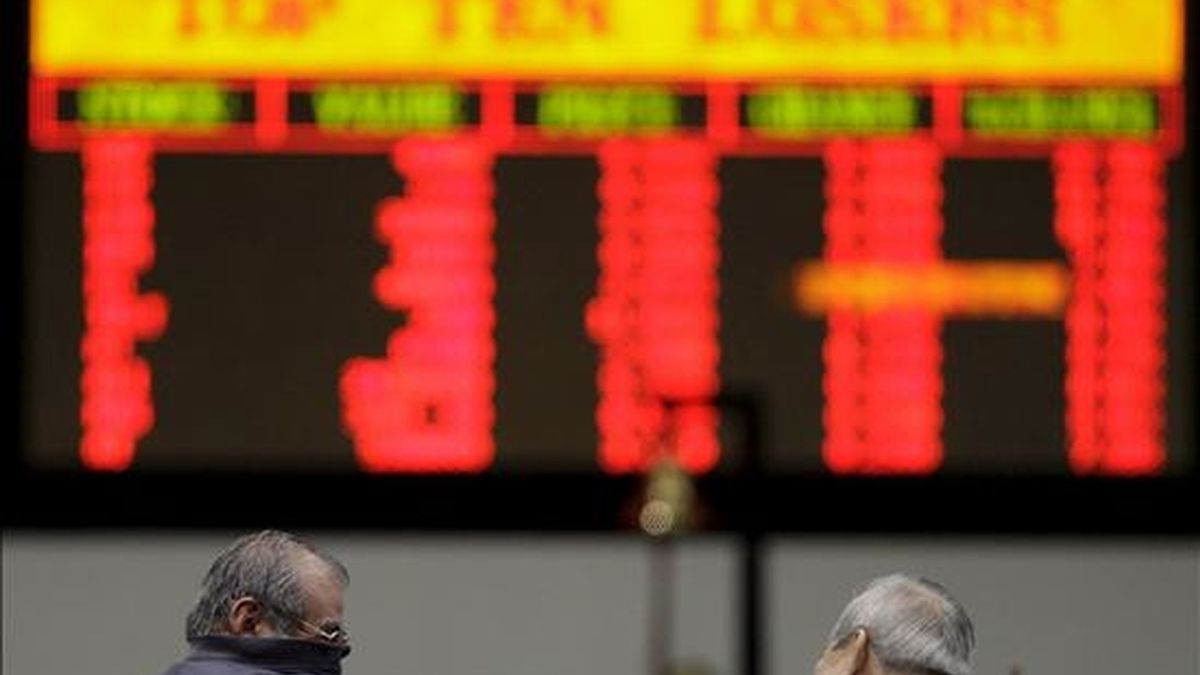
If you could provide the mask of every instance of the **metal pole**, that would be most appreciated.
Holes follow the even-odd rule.
[[[742,640],[743,675],[760,675],[765,642],[762,631],[762,547],[763,515],[761,505],[763,486],[762,474],[763,413],[758,401],[748,396],[740,396],[729,402],[742,413],[745,429],[744,463],[741,474],[741,499],[746,506],[742,531],[743,540],[741,573],[743,605]]]
[[[650,632],[648,653],[649,657],[649,675],[667,675],[671,656],[674,606],[674,547],[670,534],[656,539],[651,544],[650,581]]]

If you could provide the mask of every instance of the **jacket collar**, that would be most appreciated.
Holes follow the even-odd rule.
[[[341,675],[341,661],[350,651],[350,647],[324,644],[305,640],[282,638],[241,637],[214,635],[189,639],[192,651],[187,660],[209,660],[230,661],[254,665],[280,673],[311,673],[315,675]]]

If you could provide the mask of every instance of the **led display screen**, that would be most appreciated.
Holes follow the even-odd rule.
[[[1077,0],[1027,2],[628,0],[154,0],[138,12],[83,0],[43,0],[32,5],[23,303],[23,460],[32,467],[105,471],[282,469],[348,472],[640,472],[667,456],[698,475],[737,466],[745,451],[745,420],[721,401],[730,393],[753,397],[762,413],[764,467],[778,473],[894,474],[1169,475],[1191,471],[1189,401],[1191,261],[1183,243],[1192,208],[1184,189],[1185,140],[1182,6],[1172,1],[1115,4],[1108,16]]]

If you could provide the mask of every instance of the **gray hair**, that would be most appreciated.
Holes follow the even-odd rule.
[[[974,628],[965,610],[942,586],[928,580],[901,574],[892,574],[871,580],[846,606],[830,634],[830,644],[836,644],[858,628],[866,629],[872,650],[884,666],[896,672],[944,675],[968,675],[972,672],[970,656],[974,646]]]
[[[265,619],[285,635],[294,634],[299,628],[297,619],[306,615],[307,594],[296,572],[295,563],[299,555],[306,552],[316,556],[326,563],[344,588],[349,582],[349,574],[343,564],[310,543],[291,534],[275,530],[265,530],[240,537],[217,556],[203,579],[198,599],[186,618],[186,635],[189,640],[209,635],[226,633],[229,629],[227,620],[234,601],[245,596],[255,597],[262,605]]]

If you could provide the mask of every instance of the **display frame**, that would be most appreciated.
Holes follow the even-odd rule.
[[[4,495],[5,527],[241,527],[262,523],[355,529],[490,531],[604,531],[637,530],[629,512],[645,496],[645,476],[568,473],[451,475],[317,475],[310,472],[171,471],[117,474],[48,470],[32,465],[25,454],[25,350],[23,282],[28,271],[23,255],[26,233],[17,227],[14,295],[17,321],[11,322],[18,384],[14,444],[6,456]],[[870,477],[770,474],[751,460],[739,471],[697,478],[694,484],[706,517],[698,522],[698,530],[816,533],[844,532],[982,534],[1082,534],[1195,535],[1198,474],[1195,460],[1172,476],[1139,477],[1020,476],[998,473],[976,476]],[[16,179],[8,182],[25,219],[29,114],[22,97],[13,97],[5,112]],[[6,70],[13,92],[28,87],[28,34],[12,28],[27,25],[28,3],[13,3],[4,22],[12,36]],[[1194,402],[1192,375],[1189,371],[1175,378],[1173,404],[1186,412]],[[1194,318],[1194,280],[1188,279],[1185,293],[1171,296],[1169,312]],[[1189,142],[1180,158],[1184,185],[1193,177],[1194,153]],[[1195,449],[1194,422],[1177,424],[1185,448]],[[1186,261],[1170,269],[1194,270],[1193,253],[1171,252]],[[1189,345],[1196,331],[1188,324],[1173,339]],[[1183,135],[1194,139],[1194,116],[1187,107]],[[1194,226],[1194,205],[1188,203],[1185,226]],[[1182,92],[1190,91],[1193,68],[1187,68]],[[1189,40],[1187,64],[1194,50]]]

